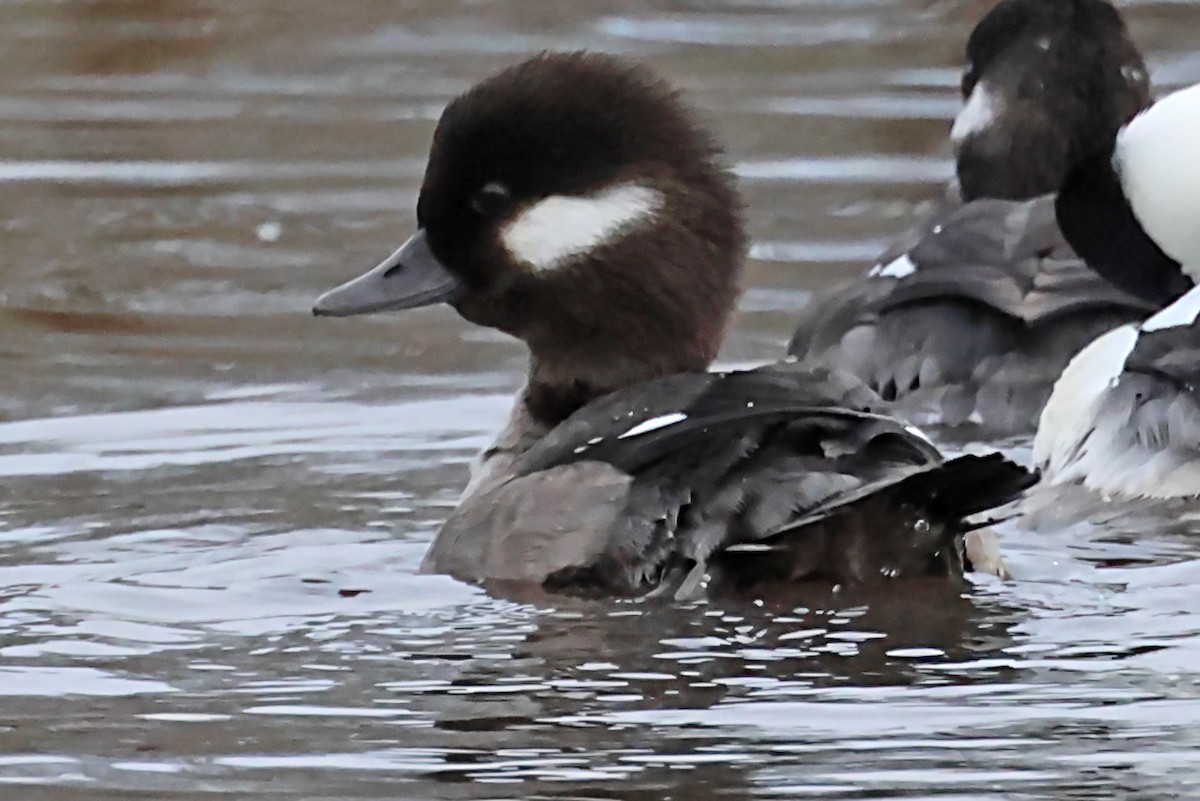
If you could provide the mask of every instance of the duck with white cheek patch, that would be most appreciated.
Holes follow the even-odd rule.
[[[1100,274],[1162,309],[1141,323],[1121,326],[1101,336],[1076,356],[1061,376],[1042,415],[1033,453],[1050,484],[1078,483],[1109,496],[1132,498],[1200,497],[1200,245],[1200,88],[1199,84],[1166,97],[1126,125],[1108,146],[1080,163],[1066,181],[1057,203],[1059,222],[1074,247]]]
[[[498,588],[534,586],[551,591],[597,595],[663,594],[680,598],[811,580],[869,585],[909,577],[961,578],[966,518],[1011,500],[1032,482],[1028,472],[996,455],[945,460],[918,431],[877,411],[880,399],[854,380],[822,369],[783,363],[745,372],[708,373],[736,305],[746,245],[740,198],[712,140],[669,86],[642,68],[602,54],[570,53],[539,55],[486,79],[448,104],[437,127],[417,208],[417,232],[379,267],[318,299],[315,314],[348,315],[449,302],[465,319],[509,333],[529,345],[531,369],[508,426],[480,457],[476,474],[426,556],[423,569]],[[974,559],[996,572],[1002,568],[991,541],[979,537]]]
[[[919,423],[946,427],[971,426],[971,436],[1032,434],[1055,381],[1073,354],[1107,329],[1151,314],[1154,307],[1100,278],[1070,251],[1055,222],[1053,198],[1071,165],[1111,140],[1117,129],[1150,102],[1147,70],[1118,11],[1105,0],[1004,0],[993,7],[969,36],[962,85],[964,104],[950,131],[962,204],[953,201],[884,253],[865,275],[814,299],[804,311],[788,352],[852,372],[895,405],[894,410]]]

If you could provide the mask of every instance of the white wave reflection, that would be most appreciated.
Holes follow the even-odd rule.
[[[474,449],[484,445],[512,399],[505,396],[468,396],[450,400],[422,401],[383,406],[338,402],[317,403],[239,402],[127,412],[29,420],[0,424],[0,476],[45,476],[94,471],[137,471],[166,466],[188,466],[290,454],[339,453],[403,449],[416,450]]]

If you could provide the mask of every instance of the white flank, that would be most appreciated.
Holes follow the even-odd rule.
[[[951,130],[951,139],[954,144],[959,144],[972,135],[983,131],[995,123],[1002,109],[1002,102],[1000,97],[986,82],[980,81],[976,85],[964,106],[956,117]]]
[[[611,187],[590,196],[549,196],[527,208],[505,226],[501,233],[503,244],[514,258],[538,271],[551,270],[562,265],[566,260],[586,253],[651,220],[663,201],[662,192],[633,182]]]
[[[1185,273],[1200,284],[1200,83],[1161,99],[1126,125],[1118,135],[1114,158],[1114,165],[1135,215],[1145,231],[1166,253],[1181,264]]]
[[[1099,337],[1073,357],[1055,384],[1051,395],[1041,415],[1033,449],[1034,462],[1043,470],[1050,481],[1069,464],[1081,444],[1096,424],[1095,417],[1099,402],[1123,372],[1126,361],[1137,342],[1140,330],[1130,323],[1114,329]]]
[[[675,412],[649,419],[633,427],[617,437],[619,439],[623,439],[654,431],[669,426],[687,419],[687,414]]]
[[[911,261],[907,254],[904,254],[885,265],[877,265],[869,271],[869,275],[873,277],[880,277],[903,278],[915,272],[917,268],[915,264]]]
[[[1200,287],[1195,287],[1173,303],[1149,318],[1141,326],[1141,331],[1150,332],[1170,328],[1191,326],[1200,314]]]

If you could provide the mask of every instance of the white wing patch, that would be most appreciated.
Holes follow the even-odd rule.
[[[1141,325],[1141,330],[1145,332],[1151,332],[1169,328],[1191,326],[1200,314],[1200,287],[1195,287],[1170,305],[1153,315]]]
[[[1200,83],[1161,99],[1126,125],[1118,135],[1114,156],[1114,165],[1138,222],[1159,247],[1182,266],[1184,272],[1195,281],[1200,282],[1200,196],[1196,188],[1200,186]]]
[[[915,272],[917,268],[906,253],[885,265],[877,265],[869,271],[869,276],[874,277],[880,277],[903,278]]]
[[[503,228],[500,239],[513,258],[537,271],[553,270],[571,258],[582,255],[651,220],[663,203],[662,192],[637,183],[624,183],[584,196],[557,195],[546,197],[523,211]]]
[[[687,419],[687,414],[676,412],[649,419],[631,428],[616,438],[619,439],[624,439],[657,430],[677,423]]]
[[[1003,106],[1000,96],[985,82],[981,81],[976,84],[966,103],[955,119],[951,131],[951,139],[954,144],[960,144],[970,136],[985,130],[994,124],[1000,115]]]
[[[1146,71],[1139,67],[1131,65],[1126,65],[1121,67],[1120,71],[1122,76],[1128,84],[1135,85],[1141,84],[1146,82],[1148,78]]]

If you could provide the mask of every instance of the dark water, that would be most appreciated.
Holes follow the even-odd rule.
[[[950,170],[945,140],[966,32],[989,3],[927,0],[743,0],[635,3],[260,0],[15,0],[0,7],[0,799],[251,798],[323,799],[1134,798],[1200,797],[1200,536],[1193,518],[1003,530],[1016,582],[982,582],[965,598],[924,586],[880,604],[849,597],[801,597],[787,607],[503,602],[443,578],[413,575],[427,541],[466,480],[466,461],[500,424],[524,362],[519,347],[437,309],[386,320],[314,321],[306,312],[315,293],[375,262],[406,234],[428,137],[442,102],[496,66],[540,48],[590,46],[637,55],[685,86],[730,147],[751,202],[756,258],[727,364],[777,358],[809,289],[861,268],[891,236],[920,217]],[[1161,87],[1200,80],[1200,4],[1145,1],[1124,5]]]

